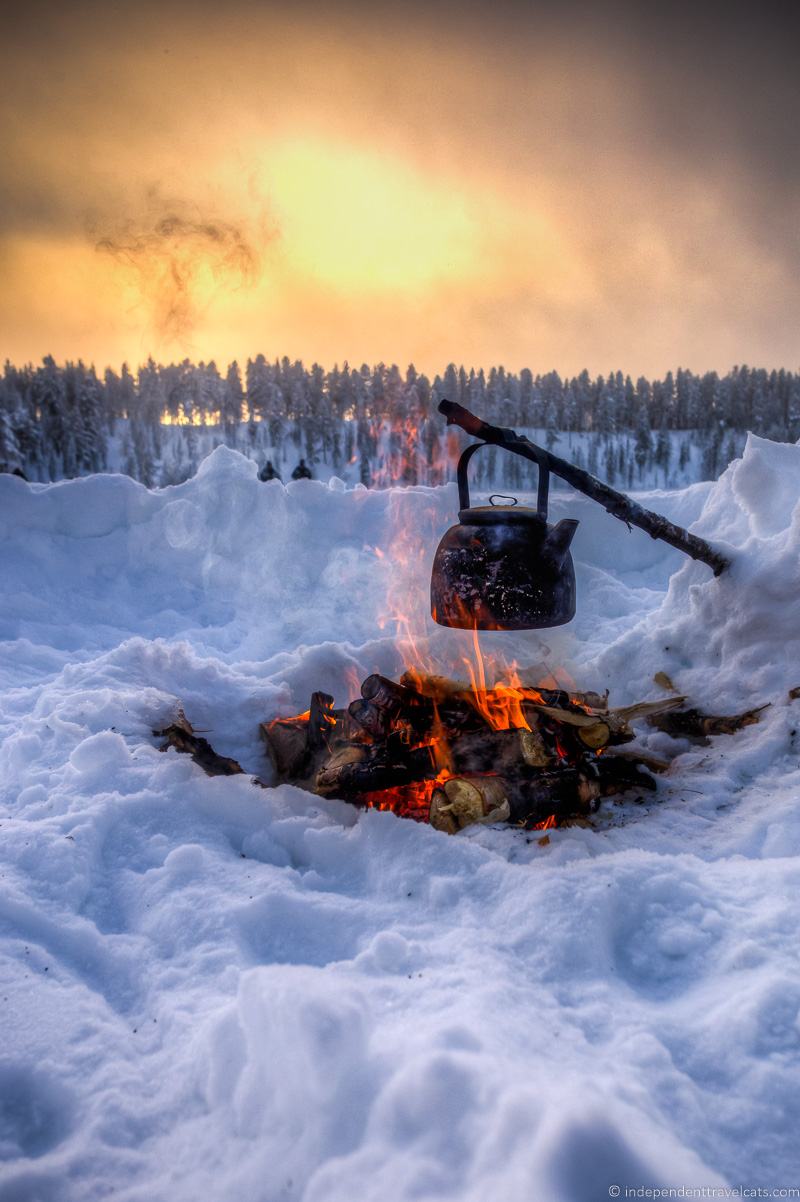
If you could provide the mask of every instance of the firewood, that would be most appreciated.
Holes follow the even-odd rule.
[[[532,709],[549,719],[577,729],[577,736],[586,747],[592,750],[600,750],[609,744],[619,744],[632,741],[635,736],[629,722],[671,709],[686,702],[684,697],[675,697],[609,710],[602,715],[583,711],[531,703]]]
[[[259,729],[274,769],[278,776],[283,779],[302,776],[308,750],[308,720],[297,718],[279,719],[260,725]]]
[[[437,829],[452,833],[476,823],[488,824],[508,820],[510,813],[506,782],[499,776],[473,777],[452,777],[433,792],[430,809],[430,823]]]
[[[643,766],[641,759],[635,759],[609,754],[602,757],[596,764],[599,775],[601,792],[607,796],[640,787],[654,792],[657,788],[657,782]]]
[[[556,694],[567,697],[571,703],[599,711],[607,710],[609,693],[607,688],[603,694],[592,691],[569,691],[559,687],[547,664],[542,663],[520,670],[515,674],[521,688],[540,692],[545,703],[555,704],[554,698]],[[544,680],[551,680],[553,684],[545,684]],[[546,700],[549,693],[551,700]]]
[[[415,669],[410,669],[403,673],[400,679],[400,686],[436,703],[451,701],[462,701],[471,695],[471,687],[468,681],[452,679],[439,675],[427,674]]]
[[[577,733],[580,740],[588,748],[595,751],[606,747],[611,737],[611,729],[608,723],[603,721],[597,721],[589,726],[583,726],[578,729]]]
[[[625,707],[615,708],[609,712],[612,720],[628,723],[670,711],[679,707],[685,703],[687,699],[684,695],[638,703]]]
[[[432,793],[429,812],[429,822],[436,829],[443,833],[450,834],[456,834],[460,828],[455,816],[452,812],[449,800],[443,789],[437,787]]]
[[[608,690],[605,694],[577,691],[569,692],[563,689],[522,684],[520,689],[525,700],[555,707],[594,713],[603,715],[608,709]]]
[[[309,751],[313,753],[329,746],[332,730],[335,726],[335,719],[333,712],[334,700],[332,696],[322,692],[314,692],[311,697],[310,712],[308,723],[308,743]]]
[[[348,714],[353,721],[373,738],[379,740],[385,738],[388,732],[388,725],[385,713],[371,702],[362,698],[357,698],[348,706]]]
[[[589,814],[596,808],[600,794],[599,778],[593,765],[585,764],[580,768],[564,768],[557,771],[540,774],[529,781],[520,782],[511,803],[512,821],[529,828],[553,815],[557,821]]]
[[[372,674],[363,681],[361,688],[362,697],[371,702],[381,709],[396,712],[421,706],[430,709],[429,702],[416,690],[394,682],[390,678],[377,674]]]
[[[159,750],[166,751],[171,747],[180,752],[188,754],[209,776],[243,774],[243,769],[235,759],[218,755],[206,739],[195,734],[182,709],[177,714],[174,722],[164,729],[152,731],[156,737],[162,737],[166,740]]]
[[[485,728],[465,733],[450,744],[450,755],[454,772],[458,774],[482,773],[490,770],[502,773],[513,772],[522,767],[542,768],[551,763],[553,757],[547,750],[539,730],[512,729],[508,730],[493,730]]]
[[[360,795],[399,787],[428,779],[434,779],[438,772],[430,749],[426,747],[409,750],[402,759],[390,757],[385,745],[377,745],[367,749],[367,755],[363,757],[354,753],[351,757],[337,754],[321,764],[316,774],[315,789],[321,796],[337,796],[357,803]]]
[[[707,745],[711,737],[724,734],[729,735],[760,721],[760,714],[768,707],[769,703],[735,715],[708,715],[695,708],[676,712],[651,715],[648,719],[649,724],[657,729],[674,737],[685,738],[703,745]]]
[[[589,728],[595,728],[583,741],[592,750],[606,745],[610,736],[597,723],[602,720],[607,710],[607,697],[591,693],[571,694],[559,689],[541,689],[525,686],[517,690],[520,695],[520,708],[529,725],[535,728],[537,712],[543,712],[558,720]],[[482,727],[484,721],[475,692],[467,682],[410,670],[401,677],[401,684],[413,688],[436,703],[439,715],[444,725],[452,728],[454,733],[475,721],[474,714],[479,719],[478,728]],[[633,739],[633,734],[618,724],[615,733],[618,742]],[[496,687],[485,691],[490,707],[493,702],[493,695],[501,691]],[[589,701],[597,703],[597,709],[591,710]]]
[[[606,747],[610,742],[621,743],[632,741],[635,735],[625,722],[618,720],[611,711],[600,717],[596,714],[549,706],[534,704],[528,708],[539,715],[552,721],[574,729],[578,742],[588,749],[595,751]]]
[[[349,744],[338,748],[326,761],[317,773],[315,784],[318,792],[323,794],[338,787],[340,781],[341,769],[353,765],[361,765],[369,761],[372,755],[371,749],[362,744]]]
[[[430,821],[437,829],[453,834],[471,824],[507,821],[530,828],[553,816],[557,821],[588,814],[597,806],[602,787],[601,780],[585,772],[570,768],[511,781],[503,776],[479,776],[451,778],[435,790],[431,798]]]
[[[373,674],[365,679],[361,687],[362,699],[352,703],[349,709],[353,717],[376,738],[384,737],[399,721],[418,731],[429,730],[434,720],[434,711],[431,703],[412,690],[405,688],[389,679],[378,674]]]
[[[597,726],[598,720],[596,716],[580,711],[573,711],[568,709],[536,703],[532,703],[532,708],[539,713],[558,722],[581,728],[589,728]]]
[[[648,771],[654,773],[664,773],[670,768],[670,760],[637,750],[631,750],[615,747],[609,747],[603,754],[603,763],[610,759],[621,760],[640,765]]]

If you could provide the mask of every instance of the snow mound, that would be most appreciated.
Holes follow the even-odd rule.
[[[654,696],[657,669],[714,711],[771,700],[761,724],[702,748],[684,747],[653,801],[608,806],[595,829],[554,830],[543,845],[518,830],[472,828],[458,837],[288,787],[257,789],[248,776],[209,779],[184,756],[159,752],[152,734],[181,704],[218,750],[265,775],[258,722],[305,708],[314,687],[345,701],[369,670],[398,671],[409,632],[443,670],[463,671],[469,636],[435,627],[426,614],[430,562],[440,534],[457,518],[454,488],[375,492],[307,481],[261,484],[246,459],[220,447],[185,484],[153,492],[117,475],[38,487],[1,475],[0,691],[0,1158],[0,1200],[194,1202],[199,1198],[303,1202],[598,1201],[610,1188],[781,1186],[796,1181],[800,1051],[800,769],[797,757],[798,705],[785,691],[798,682],[798,449],[754,440],[717,484],[639,498],[729,550],[734,564],[720,579],[571,494],[554,496],[553,517],[577,516],[578,618],[563,630],[485,636],[485,649],[569,670],[580,684],[610,686],[615,700]]]
[[[733,462],[711,490],[693,531],[714,542],[731,557],[731,566],[716,579],[710,579],[707,567],[688,561],[671,579],[663,603],[614,645],[601,660],[601,669],[608,679],[615,679],[634,655],[638,666],[633,689],[660,668],[669,674],[678,688],[698,703],[735,710],[784,697],[788,690],[800,684],[800,445],[776,444],[750,434],[742,458]]]

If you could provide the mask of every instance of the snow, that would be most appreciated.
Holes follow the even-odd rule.
[[[610,1187],[797,1186],[800,1106],[800,826],[799,701],[787,697],[800,678],[800,447],[753,438],[719,481],[636,498],[718,543],[734,560],[722,578],[612,519],[583,498],[557,493],[552,516],[577,515],[578,618],[562,630],[482,635],[484,650],[570,672],[582,687],[608,688],[619,703],[660,695],[652,674],[664,670],[693,701],[720,713],[770,702],[760,724],[697,749],[651,732],[644,745],[681,752],[653,800],[606,804],[595,827],[551,831],[549,843],[498,826],[447,837],[425,826],[308,795],[295,787],[256,789],[248,776],[210,779],[177,752],[160,753],[151,732],[181,704],[218,750],[269,780],[256,729],[260,720],[305,709],[312,689],[325,688],[343,703],[368,671],[398,672],[412,638],[443,670],[462,671],[470,637],[425,619],[429,566],[438,537],[455,518],[455,488],[372,491],[316,482],[259,484],[253,463],[219,447],[186,484],[151,492],[122,475],[35,486],[1,475],[0,916],[0,1201],[194,1202],[198,1199],[424,1202],[598,1202]]]

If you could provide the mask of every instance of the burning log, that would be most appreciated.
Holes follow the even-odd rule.
[[[513,729],[509,730],[484,729],[465,733],[450,746],[449,752],[453,770],[456,774],[470,774],[493,770],[502,773],[527,768],[544,768],[552,763],[553,756],[546,748],[542,737],[538,730]]]
[[[365,749],[342,747],[318,770],[315,781],[315,791],[324,796],[340,796],[358,803],[359,795],[397,788],[421,781],[434,779],[438,771],[429,747],[412,749],[402,758],[393,757],[384,746],[379,745],[373,748],[366,748],[366,754],[355,754]]]
[[[498,685],[485,691],[490,695],[497,694],[504,696],[510,693],[518,694],[522,705],[544,705],[570,710],[582,710],[603,713],[608,709],[607,696],[592,692],[572,693],[559,689],[520,684],[510,686]],[[440,705],[476,705],[476,695],[471,682],[423,673],[413,669],[405,672],[401,677],[401,685]]]
[[[471,687],[468,681],[455,680],[439,675],[426,674],[410,668],[400,677],[400,683],[404,688],[430,700],[438,704],[450,702],[460,703],[467,701],[471,694]]]
[[[363,681],[361,688],[362,697],[372,702],[381,709],[394,713],[422,707],[429,710],[431,706],[423,701],[418,691],[404,686],[402,682],[398,684],[388,678],[378,674],[372,674]]]
[[[726,715],[718,716],[705,714],[695,708],[669,713],[661,713],[651,714],[648,718],[648,723],[655,728],[676,738],[686,738],[701,745],[707,745],[711,737],[723,734],[730,735],[748,726],[759,723],[761,713],[768,707],[769,703],[736,715]],[[682,703],[687,699],[681,698]]]
[[[312,753],[328,748],[332,731],[336,724],[336,719],[333,712],[334,697],[322,692],[316,692],[312,694],[308,721],[308,749]]]
[[[390,717],[376,705],[370,701],[362,698],[358,698],[352,702],[348,708],[348,714],[355,724],[373,739],[381,739],[387,737],[390,729]]]
[[[542,773],[534,778],[512,780],[496,775],[451,778],[435,789],[431,799],[430,822],[436,828],[451,835],[470,825],[509,822],[531,829],[551,819],[553,825],[565,819],[588,814],[596,807],[601,791],[599,780],[573,767],[555,772]]]
[[[279,779],[304,780],[315,774],[321,761],[328,756],[337,731],[341,729],[344,716],[341,711],[333,710],[333,699],[330,695],[316,691],[312,696],[309,710],[305,713],[294,717],[276,719],[260,725],[259,730],[268,752],[271,763]]]
[[[301,716],[290,718],[279,718],[267,723],[261,724],[259,730],[268,752],[271,763],[279,779],[298,778],[304,775],[303,770],[308,755],[308,718]]]
[[[612,731],[608,714],[601,718],[593,714],[534,703],[530,703],[526,708],[553,721],[575,728],[577,736],[588,749],[596,750],[606,746],[611,738]],[[618,737],[633,738],[633,732],[627,732],[623,726],[619,726],[615,732]]]
[[[506,821],[511,817],[507,783],[498,776],[486,776],[470,779],[463,777],[452,777],[433,792],[430,808],[430,822],[436,829],[454,835],[459,830],[476,823],[488,824]]]

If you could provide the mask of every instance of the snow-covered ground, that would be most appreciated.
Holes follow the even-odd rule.
[[[475,828],[451,838],[421,824],[312,797],[295,788],[256,789],[248,776],[210,779],[186,757],[158,752],[151,730],[167,722],[178,701],[218,750],[269,780],[256,729],[260,720],[305,709],[312,689],[327,689],[341,705],[368,671],[398,672],[412,641],[443,670],[463,673],[470,637],[435,627],[425,615],[430,562],[439,534],[455,519],[456,489],[351,490],[338,483],[259,484],[253,463],[221,447],[186,484],[153,492],[120,475],[33,486],[1,476],[0,949],[0,1201],[5,1202],[273,1202],[302,1198],[309,1202],[599,1202],[612,1187],[800,1187],[800,830],[799,701],[787,696],[800,682],[800,447],[753,440],[718,482],[639,498],[732,551],[734,566],[721,578],[575,496],[556,496],[553,513],[577,515],[578,618],[562,630],[481,637],[485,653],[569,671],[581,687],[610,688],[612,704],[659,696],[653,673],[664,670],[694,702],[720,713],[771,702],[760,724],[680,754],[652,802],[604,805],[595,827],[555,830],[546,846],[521,831]],[[653,732],[644,741],[657,752],[676,746]]]

